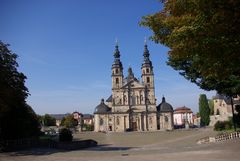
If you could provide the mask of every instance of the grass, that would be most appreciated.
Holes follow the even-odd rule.
[[[42,140],[51,140],[58,141],[58,136],[42,135],[44,136],[39,136],[39,139]]]

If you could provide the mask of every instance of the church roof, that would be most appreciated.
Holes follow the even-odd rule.
[[[124,78],[123,82],[123,86],[120,88],[124,88],[128,86],[129,85],[133,84],[135,82],[139,85],[141,85],[140,81],[135,77],[133,71],[132,73],[132,69],[133,68],[129,67],[128,72],[128,76]]]
[[[89,114],[83,114],[83,119],[92,119],[93,117],[93,115]]]
[[[144,49],[144,54],[143,52],[144,59],[142,65],[142,67],[148,67],[153,68],[152,63],[149,57],[150,56],[148,48],[146,43],[145,42]]]
[[[100,104],[95,108],[94,114],[101,114],[110,113],[111,112],[111,108],[107,106],[104,102],[104,99],[102,99]]]
[[[184,106],[185,107],[179,107],[174,110],[174,113],[193,113],[191,109]]]
[[[120,52],[118,48],[118,44],[116,44],[115,48],[114,57],[114,61],[112,65],[112,68],[119,68],[123,69],[122,62],[121,64],[120,57]]]
[[[160,112],[173,112],[173,108],[170,104],[166,102],[165,97],[164,98],[163,96],[162,101],[157,107],[157,111]]]
[[[226,99],[226,96],[221,94],[218,94],[217,92],[216,96],[213,97],[213,99]]]
[[[112,94],[111,97],[110,95],[106,101],[107,102],[112,102]]]

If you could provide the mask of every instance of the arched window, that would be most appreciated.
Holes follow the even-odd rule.
[[[103,125],[103,121],[104,123],[103,118],[100,118],[100,120],[99,124],[102,125]]]
[[[150,83],[150,79],[151,78],[147,77],[147,83]]]
[[[119,72],[118,68],[117,70],[116,68],[115,73],[118,74]]]
[[[120,125],[120,121],[119,117],[117,117],[116,122],[117,125]]]
[[[146,73],[149,73],[149,68],[147,68],[146,71]]]
[[[168,122],[169,120],[168,116],[165,116],[165,122]]]
[[[116,84],[119,84],[119,78],[116,78]]]

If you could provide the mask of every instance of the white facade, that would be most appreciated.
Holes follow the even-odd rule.
[[[174,125],[185,125],[187,123],[191,125],[192,123],[193,125],[193,113],[190,108],[185,107],[181,107],[176,109],[175,108],[173,116],[174,120]]]

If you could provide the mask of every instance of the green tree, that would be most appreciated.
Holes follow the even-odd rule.
[[[210,115],[214,115],[214,103],[213,99],[209,99],[208,102],[210,110]]]
[[[48,114],[46,114],[42,117],[44,125],[47,126],[56,126],[56,119]]]
[[[8,48],[9,45],[4,43],[0,41],[0,100],[0,140],[11,139],[15,139],[36,136],[39,134],[39,125],[37,116],[31,107],[25,101],[29,93],[27,87],[24,85],[25,83],[26,76],[22,73],[17,70],[18,64],[16,60],[17,59],[17,55],[11,52]]]
[[[78,123],[77,120],[74,119],[73,114],[72,116],[71,114],[63,118],[62,123],[61,121],[61,125],[67,127],[68,128],[72,128],[76,126],[77,126]]]
[[[93,131],[94,129],[94,125],[84,124],[83,125],[83,129],[85,129],[85,131]]]
[[[60,130],[59,137],[59,141],[64,142],[71,142],[73,138],[72,131],[70,129],[64,128]]]
[[[167,63],[171,66],[187,79],[195,83],[203,89],[208,90],[215,90],[222,94],[225,94],[232,97],[232,96],[240,93],[240,59],[239,55],[240,47],[240,34],[239,30],[240,26],[240,0],[223,0],[219,1],[213,0],[165,0],[163,10],[155,14],[143,17],[141,24],[150,28],[154,34],[151,39],[158,43],[164,44],[170,48],[169,54],[169,58]]]
[[[201,119],[201,126],[205,126],[209,125],[210,119],[210,109],[209,107],[207,98],[205,94],[201,94],[199,98],[199,111]]]

